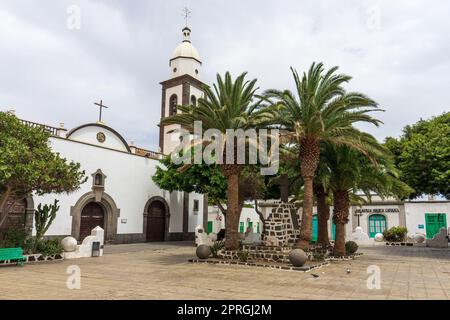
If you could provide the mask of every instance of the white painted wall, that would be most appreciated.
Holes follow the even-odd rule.
[[[214,206],[209,206],[208,213],[208,221],[213,221],[213,233],[219,233],[220,229],[225,228],[225,220],[223,216],[218,207]],[[251,222],[253,222],[253,232],[256,233],[257,231],[257,223],[260,223],[260,233],[262,230],[262,224],[260,220],[259,216],[253,208],[248,208],[244,207],[242,210],[239,222],[244,222],[244,232],[246,229],[248,224],[246,219],[250,219]],[[220,215],[221,220],[216,219]]]
[[[170,62],[171,73],[171,77],[173,78],[187,74],[199,80],[201,68],[201,64],[197,61],[191,58],[186,58],[180,57],[175,59]]]
[[[100,127],[94,124],[87,126],[75,131],[70,135],[70,139],[73,140],[92,144],[104,147],[113,149],[127,152],[126,146],[120,138],[114,133],[106,128]],[[105,134],[105,141],[102,143],[97,140],[97,135],[100,131]]]
[[[143,211],[148,200],[154,196],[160,196],[166,199],[170,207],[170,221],[169,232],[182,232],[182,210],[183,201],[182,193],[178,192],[169,193],[157,187],[151,178],[155,171],[159,161],[124,152],[116,151],[60,138],[51,137],[50,143],[53,150],[69,160],[78,161],[88,177],[88,181],[84,183],[78,191],[69,194],[38,196],[34,197],[36,206],[40,203],[52,203],[55,198],[60,199],[60,212],[46,235],[67,235],[71,234],[72,217],[70,215],[70,208],[75,205],[78,200],[83,194],[92,191],[92,179],[91,174],[100,169],[107,177],[105,181],[105,192],[111,196],[120,210],[117,230],[118,234],[143,232]],[[189,231],[193,232],[197,224],[202,222],[202,210],[196,217],[190,209],[190,216]],[[190,208],[192,208],[192,198],[199,199],[201,211],[203,202],[201,195],[193,194],[190,201]],[[126,219],[127,223],[121,223],[121,219]],[[198,222],[194,220],[198,218]]]
[[[405,204],[406,222],[408,231],[408,235],[412,235],[416,233],[416,232],[426,234],[426,228],[425,213],[440,213],[446,214],[447,223],[447,227],[450,227],[450,202],[428,201],[430,202],[406,202]],[[425,229],[419,229],[419,225],[423,225]]]

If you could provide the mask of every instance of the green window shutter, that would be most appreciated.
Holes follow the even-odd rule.
[[[240,222],[239,225],[239,231],[240,233],[244,233],[244,222]]]
[[[317,215],[313,215],[312,220],[312,241],[315,242],[317,241],[318,235],[318,219]]]
[[[335,240],[336,236],[336,225],[333,221],[332,226],[332,240]]]
[[[369,236],[370,238],[374,238],[377,233],[383,233],[387,228],[386,217],[382,215],[378,214],[374,214],[374,215],[369,216]]]
[[[213,232],[213,221],[208,221],[207,228],[207,233],[209,234]]]
[[[259,235],[260,231],[260,224],[258,221],[257,226],[257,232]]]

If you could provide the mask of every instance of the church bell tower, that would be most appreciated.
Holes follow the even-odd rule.
[[[176,48],[171,59],[169,60],[170,76],[168,80],[161,82],[162,88],[161,120],[162,119],[178,113],[177,105],[196,105],[199,98],[203,96],[203,89],[204,84],[199,80],[202,63],[198,52],[191,42],[191,29],[187,26],[182,29],[182,42]],[[167,155],[171,153],[180,142],[180,136],[178,132],[168,133],[173,130],[179,129],[180,125],[168,125],[160,128],[159,146],[162,153]]]

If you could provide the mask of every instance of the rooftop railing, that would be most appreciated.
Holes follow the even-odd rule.
[[[37,128],[41,128],[49,132],[51,135],[58,136],[58,132],[61,130],[66,130],[62,128],[58,128],[42,124],[29,121],[20,119],[21,122],[26,125],[32,127]]]

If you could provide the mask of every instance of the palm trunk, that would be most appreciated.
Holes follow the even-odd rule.
[[[336,236],[334,250],[334,256],[343,256],[346,254],[345,249],[345,226],[348,222],[349,210],[349,196],[347,190],[338,190],[333,193],[334,197],[334,201],[333,220],[336,225]]]
[[[328,222],[330,215],[330,208],[327,202],[327,195],[322,184],[314,184],[314,192],[316,197],[317,203],[318,225],[318,238],[317,242],[324,247],[330,246],[329,238],[328,229]]]
[[[319,142],[313,138],[303,138],[300,142],[301,175],[304,182],[304,197],[302,213],[302,220],[300,226],[300,235],[296,247],[306,250],[309,250],[309,244],[312,238],[312,217],[314,193],[313,188],[313,181],[319,160],[320,154]]]
[[[309,244],[312,238],[312,222],[313,200],[313,180],[310,176],[304,179],[304,198],[302,212],[302,218],[300,228],[300,233],[299,240],[297,243],[296,247],[306,250],[309,249]]]
[[[236,173],[228,175],[227,204],[226,232],[225,239],[225,248],[228,250],[237,250],[239,247],[239,242],[238,231],[240,214],[239,201],[239,195],[238,191],[239,185],[239,174]]]
[[[263,236],[264,236],[265,232],[265,225],[266,221],[264,216],[262,212],[259,209],[258,204],[258,200],[256,199],[254,200],[255,206],[255,210],[259,217],[262,224],[261,230],[260,231],[260,235]]]

